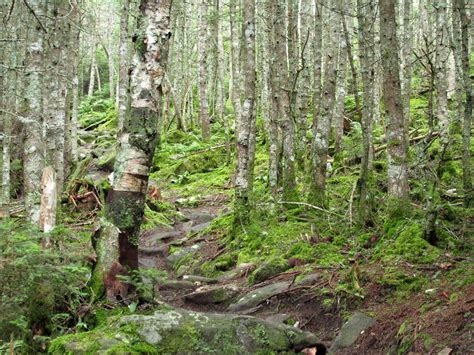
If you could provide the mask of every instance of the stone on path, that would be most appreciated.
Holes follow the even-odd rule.
[[[196,244],[189,247],[185,247],[170,255],[167,258],[168,263],[173,267],[177,264],[185,257],[190,254],[197,252],[200,248],[200,244]]]
[[[183,281],[184,280],[192,282],[197,282],[207,284],[214,284],[218,283],[218,280],[217,279],[209,278],[201,276],[195,275],[184,275],[183,277]]]
[[[149,353],[186,354],[201,353],[232,354],[274,353],[297,352],[304,349],[317,346],[322,348],[315,335],[283,324],[273,323],[253,317],[231,314],[200,313],[181,309],[173,309],[167,306],[163,306],[151,315],[132,315],[117,317],[110,317],[104,325],[89,332],[64,336],[54,339],[49,352],[53,354],[76,353]]]
[[[193,303],[202,305],[211,304],[215,304],[227,302],[231,300],[239,293],[239,289],[234,285],[225,285],[223,286],[217,286],[212,287],[208,286],[204,286],[199,288],[195,291],[191,293],[184,296],[185,300]]]
[[[197,286],[193,283],[188,281],[176,280],[167,280],[157,285],[158,290],[192,290],[196,289]]]
[[[244,276],[246,276],[256,268],[256,265],[253,263],[243,263],[234,268],[234,269],[230,270],[223,275],[217,279],[221,282],[226,282]]]
[[[290,285],[290,282],[278,282],[264,287],[258,288],[254,290],[240,298],[237,302],[232,304],[228,307],[228,311],[234,312],[238,312],[258,306],[262,302],[271,297],[283,291],[287,290]]]
[[[363,331],[367,330],[375,324],[376,320],[362,313],[355,313],[342,327],[339,333],[334,342],[329,350],[329,353],[335,353],[339,350],[346,348],[354,344]]]

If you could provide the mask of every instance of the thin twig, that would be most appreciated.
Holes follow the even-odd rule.
[[[282,204],[287,204],[300,205],[304,206],[329,214],[342,218],[343,216],[339,214],[325,209],[305,202],[287,201],[278,201],[275,203]]]
[[[48,33],[46,29],[42,23],[39,19],[34,11],[30,6],[26,0],[23,0],[23,1],[25,5],[33,15],[39,24],[44,33]]]

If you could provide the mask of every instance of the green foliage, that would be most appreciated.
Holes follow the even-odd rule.
[[[97,129],[100,131],[116,129],[117,127],[117,112],[114,100],[109,98],[102,98],[99,96],[91,96],[82,101],[79,108],[79,115],[78,119],[81,126],[88,129]]]
[[[1,252],[0,267],[0,292],[2,307],[0,314],[0,342],[8,342],[11,334],[18,343],[18,351],[31,351],[32,330],[43,335],[46,342],[49,336],[57,335],[62,333],[78,321],[77,315],[73,313],[82,303],[87,294],[83,291],[86,283],[89,269],[84,267],[80,256],[83,252],[80,236],[64,228],[57,228],[50,236],[57,246],[61,246],[61,253],[54,249],[43,249],[40,244],[44,234],[18,220],[8,219],[0,222],[0,248]]]
[[[424,238],[424,227],[420,223],[408,220],[388,221],[385,226],[386,230],[386,237],[382,244],[378,244],[378,251],[376,255],[384,260],[397,260],[402,259],[414,263],[431,263],[435,261],[439,258],[441,251],[427,242]]]

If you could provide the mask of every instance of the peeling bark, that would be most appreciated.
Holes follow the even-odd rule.
[[[161,100],[170,36],[170,16],[171,0],[156,1],[142,0],[140,5],[139,28],[134,38],[134,56],[130,73],[131,85],[131,108],[125,122],[123,130],[119,136],[119,145],[114,170],[114,179],[112,189],[108,194],[105,210],[105,218],[100,229],[94,239],[95,248],[98,256],[91,285],[95,292],[102,295],[104,290],[104,279],[111,268],[114,261],[118,261],[125,268],[131,270],[138,268],[138,239],[140,226],[143,216],[150,170],[159,134],[158,127],[161,109]]]

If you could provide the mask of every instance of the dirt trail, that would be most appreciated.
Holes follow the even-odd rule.
[[[210,279],[187,272],[183,275],[177,276],[173,258],[177,254],[175,250],[188,251],[195,257],[210,259],[220,254],[224,247],[213,235],[199,233],[210,225],[214,218],[229,212],[225,203],[227,199],[221,195],[205,197],[198,206],[178,209],[184,217],[176,221],[171,228],[165,226],[144,232],[140,239],[139,260],[141,267],[168,271],[168,280],[157,287],[160,299],[173,306],[201,312],[210,312],[234,314],[235,313],[251,315],[264,319],[293,325],[301,329],[314,332],[327,345],[334,338],[341,321],[338,315],[333,315],[324,310],[319,300],[312,293],[308,295],[307,290],[294,285],[294,273],[284,274],[252,287],[247,286],[248,270],[237,267],[225,273],[230,276]],[[237,302],[248,294],[252,295],[260,290],[268,293],[268,299],[263,295],[261,303],[254,307],[249,306],[237,311],[228,310],[229,305]],[[216,294],[221,295],[220,289],[225,291],[225,298],[213,301]],[[275,286],[275,290],[264,291]],[[298,292],[290,292],[295,288]],[[284,287],[279,289],[279,284]]]
[[[202,199],[197,207],[179,208],[182,218],[177,219],[172,227],[160,227],[143,233],[140,240],[139,259],[141,267],[168,271],[168,279],[156,288],[161,300],[173,306],[199,312],[204,312],[251,315],[274,322],[285,323],[313,333],[327,348],[346,341],[340,339],[344,331],[344,315],[352,314],[353,320],[345,335],[346,339],[355,331],[357,335],[346,348],[333,351],[338,354],[373,354],[386,353],[412,343],[411,336],[416,339],[412,346],[422,353],[425,349],[422,337],[410,333],[400,338],[399,329],[407,319],[420,327],[419,322],[428,324],[433,341],[431,348],[440,350],[447,345],[454,349],[454,354],[468,353],[473,350],[470,341],[471,332],[466,328],[472,318],[472,297],[463,297],[455,302],[440,298],[445,316],[441,317],[437,307],[421,315],[419,311],[426,300],[426,295],[422,293],[411,299],[392,307],[378,287],[368,287],[369,294],[364,302],[357,305],[348,303],[333,294],[325,296],[315,291],[330,284],[335,270],[315,270],[306,279],[307,283],[295,282],[296,277],[302,270],[292,270],[280,274],[256,285],[248,286],[247,277],[252,270],[250,265],[237,266],[221,277],[208,279],[187,269],[180,270],[180,261],[187,256],[199,260],[211,260],[225,251],[225,245],[211,233],[199,233],[209,226],[216,217],[229,212],[226,206],[227,198],[221,194]],[[360,312],[379,315],[372,320],[378,324],[374,327],[357,328],[362,325],[356,315]],[[468,288],[466,295],[472,295],[472,287]],[[325,300],[335,301],[329,307]]]

